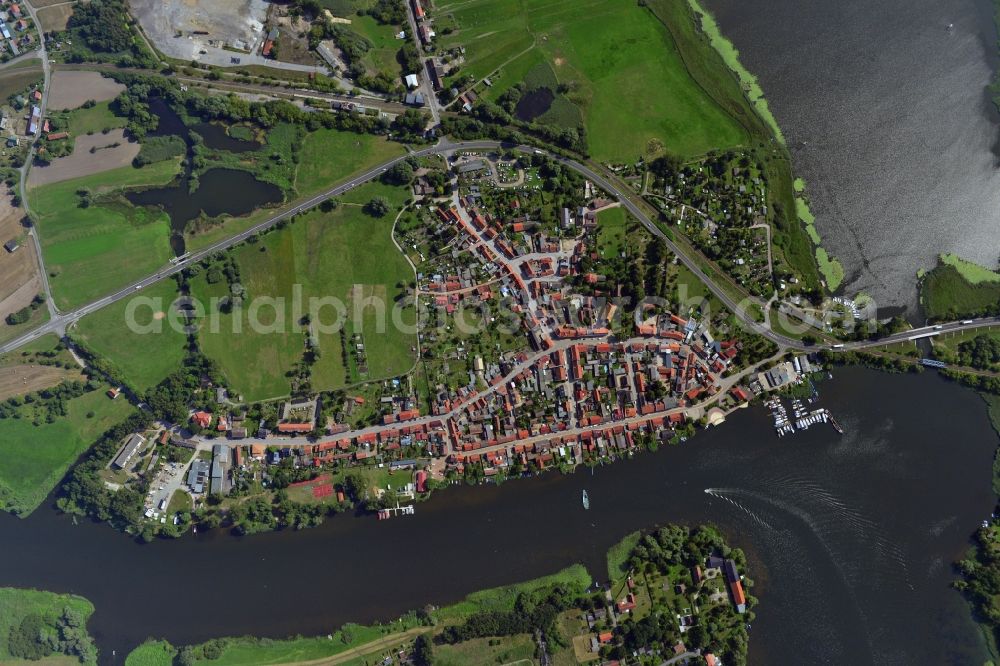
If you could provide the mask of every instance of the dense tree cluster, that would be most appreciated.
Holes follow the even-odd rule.
[[[408,159],[395,164],[381,176],[381,181],[389,185],[400,186],[410,185],[414,177],[414,167]]]
[[[969,366],[979,369],[988,369],[1000,362],[1000,341],[995,337],[984,334],[980,334],[971,340],[960,343],[957,348],[957,362],[961,365]]]
[[[132,35],[127,22],[128,11],[122,0],[94,0],[75,9],[67,24],[67,28],[76,30],[92,50],[108,53],[118,53],[130,50],[132,46]]]
[[[110,61],[122,66],[155,66],[155,58],[133,34],[128,10],[123,0],[95,0],[75,7],[61,40],[66,44],[65,54],[68,62]]]
[[[364,12],[376,19],[377,22],[387,25],[400,25],[406,22],[406,10],[403,0],[377,0]]]
[[[976,615],[994,635],[994,640],[1000,636],[1000,564],[1000,543],[998,543],[996,530],[993,526],[979,529],[975,536],[975,547],[968,557],[958,562],[957,566],[965,579],[954,582],[955,587],[964,592],[973,604]]]
[[[193,352],[189,354],[181,368],[147,391],[144,398],[156,417],[167,422],[176,423],[183,423],[187,420],[188,408],[195,403],[204,380],[215,385],[223,385],[222,379],[214,362],[200,353]]]
[[[0,403],[0,419],[19,419],[34,414],[34,424],[53,423],[56,419],[67,415],[67,405],[69,401],[99,387],[96,382],[75,380],[63,382],[53,387],[49,387],[23,396],[13,396]]]
[[[988,375],[981,375],[947,369],[942,369],[941,374],[949,379],[983,392],[1000,395],[1000,378]]]
[[[741,666],[746,663],[748,638],[745,623],[752,622],[754,614],[751,609],[744,615],[737,615],[728,604],[719,604],[711,607],[706,606],[698,613],[696,622],[681,637],[677,625],[676,614],[668,609],[657,608],[647,616],[637,621],[629,620],[620,624],[618,632],[623,640],[608,651],[608,656],[620,659],[640,648],[653,646],[667,650],[682,638],[687,648],[713,652],[720,657],[723,663]],[[705,526],[694,528],[678,525],[668,525],[642,537],[631,551],[627,563],[631,571],[658,572],[676,571],[678,563],[686,569],[703,564],[711,554],[733,559],[741,572],[746,570],[746,559],[742,550],[730,548],[715,529]],[[748,607],[752,608],[757,600],[748,595]],[[752,581],[744,576],[744,587],[752,587]]]
[[[426,634],[420,634],[414,642],[411,658],[415,666],[433,666],[434,662],[433,644]]]
[[[143,500],[143,490],[126,487],[113,491],[108,488],[99,474],[112,459],[127,436],[145,429],[154,422],[149,414],[140,411],[134,413],[122,422],[106,431],[87,453],[85,459],[70,471],[57,503],[60,509],[64,512],[90,516],[100,521],[110,521],[130,531],[138,530],[142,524]]]
[[[29,305],[8,315],[5,320],[7,324],[13,326],[25,323],[29,320],[32,314],[45,302],[45,298],[43,294],[37,294]]]
[[[95,663],[97,654],[97,650],[85,627],[86,617],[68,605],[57,618],[51,620],[37,613],[32,613],[24,616],[19,624],[11,627],[7,643],[7,651],[15,658],[36,661],[55,654],[60,654],[77,657],[82,663]]]
[[[557,614],[577,604],[577,593],[558,585],[546,590],[519,594],[511,611],[497,610],[480,611],[470,616],[461,624],[448,627],[435,639],[443,643],[452,644],[489,636],[508,636],[533,632],[537,629],[550,634]]]

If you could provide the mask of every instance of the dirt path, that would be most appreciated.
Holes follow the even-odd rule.
[[[372,653],[380,651],[431,630],[426,627],[417,627],[404,632],[393,634],[371,642],[355,647],[331,657],[308,661],[290,662],[279,666],[335,666]]]

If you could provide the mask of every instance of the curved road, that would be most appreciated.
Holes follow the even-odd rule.
[[[631,199],[628,194],[591,168],[577,161],[527,146],[511,146],[494,141],[473,141],[453,143],[442,141],[436,145],[417,150],[383,163],[337,186],[280,211],[270,218],[232,237],[222,240],[191,254],[185,259],[104,297],[70,312],[55,314],[47,323],[24,335],[0,346],[0,353],[10,352],[48,333],[63,334],[67,327],[81,318],[127,297],[142,289],[174,275],[191,263],[196,263],[213,254],[241,243],[251,236],[265,231],[280,222],[378,177],[394,165],[412,157],[448,154],[459,151],[495,150],[502,148],[512,148],[525,153],[543,154],[580,173],[614,197],[653,234],[661,239],[697,278],[703,282],[723,304],[743,320],[751,329],[778,344],[780,348],[803,349],[807,348],[801,341],[783,336],[753,319],[747,311],[704,273],[697,263],[664,234]],[[849,350],[881,346],[922,336],[932,336],[943,332],[997,325],[1000,318],[983,318],[911,330],[875,341],[865,341],[840,344],[816,345],[810,349],[824,348]]]

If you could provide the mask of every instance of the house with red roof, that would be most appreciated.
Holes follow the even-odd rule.
[[[190,420],[203,429],[210,426],[212,419],[212,414],[204,411],[198,411],[193,414]]]

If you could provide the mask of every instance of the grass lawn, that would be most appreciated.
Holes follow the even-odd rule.
[[[295,290],[301,288],[302,314],[308,314],[310,299],[335,298],[345,305],[349,332],[362,334],[368,358],[368,380],[405,374],[412,368],[415,337],[393,325],[390,315],[380,327],[378,311],[357,298],[375,298],[386,304],[385,312],[391,315],[393,303],[405,291],[396,285],[413,281],[412,270],[392,243],[391,230],[395,212],[377,220],[364,213],[360,205],[342,204],[329,214],[315,210],[284,229],[265,235],[258,244],[243,246],[235,250],[243,283],[250,298],[241,313],[219,314],[216,328],[208,321],[199,334],[203,352],[218,361],[233,389],[249,401],[287,396],[291,388],[285,373],[303,358],[306,332],[291,312]],[[312,369],[312,389],[319,390],[333,389],[357,380],[344,365],[340,333],[316,330],[320,354]],[[365,202],[378,194],[398,205],[407,194],[405,190],[372,183],[353,190],[346,198]],[[250,302],[259,296],[285,300],[280,321],[274,307],[257,306],[256,319],[271,330],[255,330],[250,324]],[[222,296],[223,284],[209,285],[201,276],[193,282],[193,293],[207,306],[211,296]],[[334,307],[322,306],[312,324],[328,326],[338,318]],[[401,310],[402,322],[412,323],[415,319],[412,306]],[[236,320],[242,327],[242,332],[234,333]]]
[[[127,657],[125,662],[125,666],[172,666],[177,650],[168,641],[147,641],[131,652]]]
[[[80,663],[79,659],[57,656],[35,662],[16,660],[12,658],[8,651],[8,642],[12,627],[19,626],[24,617],[31,615],[40,615],[46,624],[53,625],[66,607],[72,608],[88,620],[93,613],[95,608],[88,600],[75,595],[57,594],[35,590],[8,588],[0,588],[0,663],[9,664],[21,663],[30,664]]]
[[[941,254],[940,261],[944,264],[952,266],[971,284],[980,284],[986,282],[1000,282],[1000,273],[989,269],[975,263],[962,259],[954,254]]]
[[[627,535],[620,541],[611,547],[607,554],[607,567],[609,580],[616,581],[624,578],[628,572],[626,563],[631,552],[638,543],[643,534],[639,531],[635,531]]]
[[[74,462],[104,431],[124,419],[133,409],[125,399],[110,400],[101,388],[67,402],[67,416],[34,427],[30,410],[21,407],[24,418],[0,420],[0,495],[3,499],[4,509],[25,516],[38,507]]]
[[[445,624],[460,621],[472,613],[489,610],[511,611],[519,595],[526,592],[543,589],[559,584],[582,594],[592,583],[592,578],[583,565],[573,565],[554,574],[525,582],[476,592],[469,595],[462,601],[440,609],[435,614],[439,621]]]
[[[437,3],[438,13],[450,14],[459,27],[453,34],[440,37],[443,47],[465,46],[467,63],[461,70],[479,79],[495,74],[504,84],[516,81],[503,70],[530,71],[519,59],[525,58],[534,66],[539,60],[536,50],[551,65],[560,83],[570,86],[569,101],[582,108],[592,157],[603,162],[623,162],[667,150],[685,157],[700,155],[709,150],[741,145],[747,142],[747,132],[692,78],[672,36],[652,13],[629,0],[585,0],[573,4],[557,0],[442,0]],[[686,20],[693,21],[693,15],[685,14]]]
[[[819,271],[825,280],[830,291],[835,291],[843,281],[844,277],[844,269],[838,260],[830,257],[826,250],[821,247],[817,247],[815,251],[816,260]]]
[[[177,296],[176,284],[173,279],[167,279],[153,285],[132,296],[91,314],[79,321],[71,334],[88,348],[111,361],[132,388],[141,393],[154,386],[172,372],[179,368],[185,355],[186,336],[169,323],[170,316],[158,319],[161,314],[166,315]],[[136,325],[135,331],[128,325],[130,309],[131,319]]]
[[[381,137],[368,134],[359,134],[331,129],[320,129],[306,135],[300,150],[300,160],[295,179],[295,188],[300,196],[308,196],[330,188],[340,181],[357,172],[402,155],[405,151],[402,144],[388,141]]]
[[[4,319],[0,321],[0,344],[4,343],[28,332],[47,322],[49,318],[48,308],[43,304],[34,310],[28,320],[21,324],[11,325]]]
[[[602,211],[598,216],[598,237],[597,241],[598,251],[602,257],[617,257],[624,250],[626,237],[626,210],[620,206]]]
[[[714,48],[721,56],[726,65],[738,78],[741,84],[747,92],[747,96],[759,115],[770,127],[775,136],[783,143],[784,138],[776,120],[771,113],[763,92],[756,79],[742,64],[739,59],[739,53],[731,42],[723,35],[713,16],[702,8],[698,0],[687,0],[690,6],[698,16],[701,28]]]
[[[224,643],[221,655],[216,659],[209,660],[198,657],[196,663],[217,666],[262,666],[292,664],[341,656],[332,663],[353,663],[351,656],[375,652],[411,639],[427,629],[417,626],[411,617],[403,621],[380,626],[366,626],[350,624],[332,633],[330,637],[297,638],[284,640],[260,640],[250,637],[223,639]],[[165,662],[151,660],[158,657],[169,648],[159,647],[159,651],[145,648],[156,643],[147,643],[131,653],[126,666],[133,666],[132,657],[140,650],[144,651],[137,656],[147,658],[151,661],[135,661],[134,666],[157,666]]]
[[[533,636],[529,634],[519,634],[512,636],[505,636],[499,641],[488,638],[473,639],[453,645],[447,644],[434,646],[434,666],[451,666],[511,664],[522,661],[525,665],[534,663],[535,644]]]
[[[167,507],[167,515],[172,515],[180,511],[190,511],[192,508],[191,501],[191,497],[186,490],[177,489],[170,497],[170,503]]]
[[[60,343],[59,337],[53,333],[48,333],[26,344],[14,351],[9,352],[0,356],[0,367],[16,365],[26,362],[30,362],[30,357],[37,353],[49,352],[57,347]],[[63,351],[59,358],[63,360],[73,360],[67,351]]]
[[[74,137],[91,133],[99,133],[106,129],[124,128],[127,123],[127,118],[115,115],[110,108],[110,101],[97,102],[93,107],[87,108],[81,107],[68,113],[68,132]]]
[[[168,160],[137,169],[129,166],[62,182],[38,187],[29,191],[30,204],[36,219],[55,301],[59,309],[69,309],[93,300],[144,276],[151,274],[167,263],[172,254],[169,242],[169,220],[166,214],[132,206],[115,194],[124,188],[169,183],[177,173],[179,164],[176,160]],[[89,189],[97,201],[85,209],[79,206],[80,197],[76,192],[83,188]]]
[[[381,72],[400,78],[402,74],[400,66],[395,56],[405,41],[396,39],[395,35],[402,26],[382,25],[374,17],[367,15],[356,15],[351,17],[350,29],[367,38],[374,45],[365,55],[362,61],[372,73]],[[410,26],[405,26],[408,33]]]

